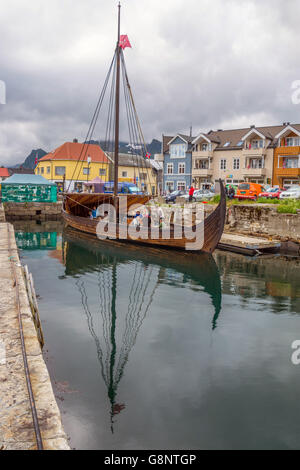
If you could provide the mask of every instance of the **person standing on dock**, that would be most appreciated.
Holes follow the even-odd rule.
[[[189,202],[192,202],[193,198],[193,195],[195,190],[193,186],[194,185],[192,185],[189,190]]]
[[[228,193],[229,197],[230,200],[234,198],[235,194],[235,190],[234,190],[233,186],[230,186]]]

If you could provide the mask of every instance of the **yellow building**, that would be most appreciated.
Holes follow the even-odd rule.
[[[73,142],[67,142],[62,145],[52,152],[46,155],[40,159],[35,169],[35,174],[41,175],[45,178],[57,184],[58,188],[62,190],[64,181],[65,181],[65,190],[73,191],[74,190],[82,190],[84,183],[87,183],[97,177],[100,177],[104,182],[109,181],[111,163],[101,148],[97,145],[91,144],[85,145],[74,140]]]

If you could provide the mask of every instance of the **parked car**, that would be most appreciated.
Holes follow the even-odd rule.
[[[291,186],[289,189],[282,192],[279,197],[281,199],[289,199],[287,198],[294,199],[300,199],[300,186],[296,185],[295,186]]]
[[[280,194],[284,191],[286,191],[282,188],[276,187],[271,187],[259,194],[259,197],[263,197],[271,199],[279,198]]]
[[[205,189],[198,189],[194,191],[194,192],[192,200],[193,202],[197,201],[208,200],[215,196],[215,193],[209,190]],[[188,203],[189,199],[189,195],[188,193],[184,195],[184,197]]]
[[[165,197],[166,204],[167,203],[175,203],[177,197],[186,197],[186,195],[188,196],[186,192],[187,191],[180,190],[176,190],[174,191]]]
[[[234,197],[240,200],[245,199],[249,199],[256,200],[258,197],[263,191],[263,186],[259,184],[250,182],[248,183],[240,183],[237,190],[237,193]]]

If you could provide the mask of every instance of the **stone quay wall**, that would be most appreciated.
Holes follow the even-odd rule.
[[[230,205],[227,209],[225,231],[242,233],[269,237],[283,241],[292,241],[300,244],[300,213],[294,214],[277,213],[277,206],[272,204],[259,204],[239,205]],[[211,205],[206,205],[205,210],[208,215],[216,207]]]
[[[45,203],[29,202],[25,203],[5,202],[3,204],[6,217],[7,220],[54,220],[58,219],[61,215],[62,207],[62,201],[58,201],[57,203]]]

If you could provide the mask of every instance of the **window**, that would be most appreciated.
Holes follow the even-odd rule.
[[[237,146],[241,147],[243,145],[244,141],[242,140],[238,142]]]
[[[249,165],[248,164],[248,169],[259,169],[263,168],[263,166],[262,159],[251,159]]]
[[[167,174],[173,174],[173,165],[172,163],[168,163],[167,166]]]
[[[185,163],[179,163],[178,168],[178,173],[180,174],[184,174],[185,172]]]
[[[174,189],[174,183],[173,181],[170,181],[166,182],[166,189],[168,192],[172,192]]]
[[[226,159],[221,159],[220,162],[220,169],[222,170],[226,170]]]
[[[283,163],[282,168],[298,168],[298,157],[294,158],[285,158],[283,159]]]
[[[252,148],[256,149],[261,148],[263,148],[264,141],[262,140],[253,140],[252,143]]]
[[[185,157],[185,153],[187,149],[187,145],[185,144],[171,144],[170,147],[170,155],[172,158]]]
[[[38,167],[37,169],[37,173],[40,174],[40,168]]]
[[[61,176],[65,175],[66,169],[66,167],[57,167],[59,166],[55,167],[55,175],[60,176]]]
[[[202,151],[207,151],[208,149],[208,144],[207,143],[203,143],[202,146]]]
[[[106,176],[106,169],[100,169],[99,172],[99,176]]]
[[[90,169],[88,168],[83,168],[83,175],[90,175]]]
[[[286,141],[285,145],[288,146],[299,146],[300,144],[300,139],[298,138],[290,137],[286,139]]]
[[[50,167],[48,165],[47,170],[47,174],[50,174]]]
[[[229,141],[225,143],[223,147],[228,147],[229,146],[231,142]]]
[[[184,191],[186,190],[186,183],[183,181],[178,181],[177,184],[177,190]]]
[[[123,171],[122,173],[122,177],[125,178],[127,177],[128,173],[127,171]]]
[[[41,174],[44,174],[44,167],[41,167]]]
[[[146,180],[147,178],[147,174],[145,173],[140,173],[140,179],[142,180]]]
[[[240,168],[240,159],[238,158],[234,158],[233,163],[233,169],[235,170],[239,170]]]

